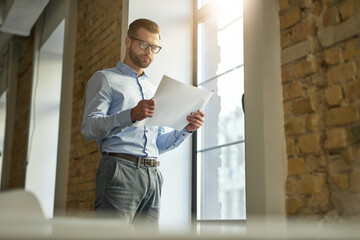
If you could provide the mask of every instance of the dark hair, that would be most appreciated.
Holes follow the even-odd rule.
[[[143,28],[152,33],[159,34],[159,39],[160,37],[160,28],[158,24],[148,19],[137,19],[130,24],[129,27],[127,34],[128,37],[136,37],[137,33],[140,28]]]

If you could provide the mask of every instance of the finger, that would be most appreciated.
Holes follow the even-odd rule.
[[[204,122],[203,116],[202,115],[197,113],[193,113],[192,116],[192,117],[197,119],[202,122]]]
[[[153,100],[149,100],[151,101],[147,102],[147,107],[150,109],[154,110],[155,108],[155,101]]]
[[[194,125],[197,125],[201,126],[203,122],[203,120],[189,116],[188,117],[188,122]]]
[[[198,113],[203,117],[205,117],[205,113],[201,110],[198,110]]]
[[[193,125],[198,127],[202,126],[202,122],[198,121],[194,121],[196,122],[192,122]]]
[[[151,100],[148,100],[144,99],[140,101],[139,104],[152,106],[155,105],[155,100],[149,99]]]
[[[147,101],[148,104],[152,106],[155,106],[155,100],[153,99],[151,99]]]
[[[201,126],[201,125],[190,123],[189,122],[189,127],[190,127],[192,131],[194,131],[200,128]]]
[[[192,114],[202,116],[202,117],[205,116],[205,113],[199,110],[198,112],[192,112]]]
[[[150,110],[155,110],[155,105],[147,102],[146,101],[143,105],[143,108],[147,110],[149,109]]]
[[[146,108],[145,112],[148,114],[154,114],[155,110],[155,109],[150,108]]]
[[[153,106],[146,106],[145,110],[146,108],[146,111],[153,111],[154,112],[155,111],[155,107]]]

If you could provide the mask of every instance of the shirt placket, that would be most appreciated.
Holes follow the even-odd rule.
[[[145,139],[144,148],[143,150],[147,157],[149,155],[148,152],[148,135],[149,131],[147,127],[148,126],[144,126],[144,137]],[[141,77],[139,78],[136,73],[136,78],[141,92],[142,98],[144,101],[145,97],[143,87],[140,81]]]

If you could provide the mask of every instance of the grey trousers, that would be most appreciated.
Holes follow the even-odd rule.
[[[95,208],[97,218],[98,217],[115,218],[123,220],[126,224],[141,223],[149,226],[149,224],[156,228],[159,220],[161,191],[163,180],[162,176],[158,168],[145,166],[139,163],[105,154],[100,161],[97,172],[96,177]]]

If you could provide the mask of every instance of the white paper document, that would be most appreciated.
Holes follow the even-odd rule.
[[[155,101],[155,112],[152,118],[147,118],[133,124],[136,126],[157,126],[170,127],[174,129],[181,130],[188,124],[187,117],[191,112],[197,112],[199,109],[202,110],[209,100],[213,93],[208,91],[204,90],[182,83],[164,75],[159,85],[153,98]]]

